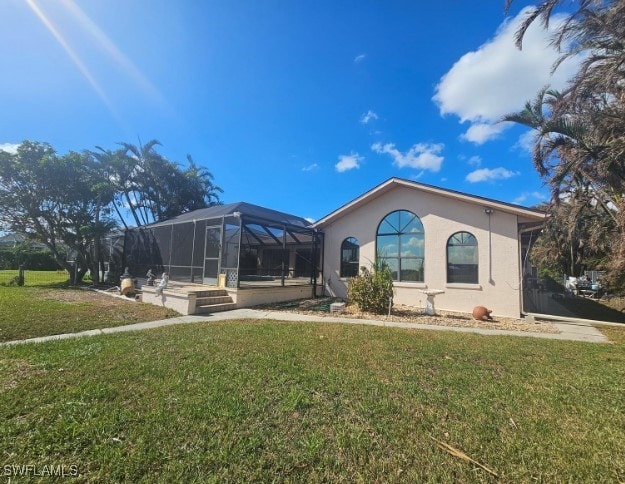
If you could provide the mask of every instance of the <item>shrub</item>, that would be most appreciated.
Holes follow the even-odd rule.
[[[15,247],[0,249],[0,270],[14,270],[18,269],[20,264],[24,265],[27,270],[56,270],[60,267],[50,252],[44,249],[37,249],[32,247],[28,244],[20,244]]]
[[[393,289],[393,283],[391,270],[385,262],[378,258],[372,265],[370,270],[364,267],[361,268],[361,273],[357,276],[350,279],[348,287],[348,299],[350,304],[355,304],[360,310],[370,312],[377,314],[385,314],[389,309],[389,303],[392,307]]]

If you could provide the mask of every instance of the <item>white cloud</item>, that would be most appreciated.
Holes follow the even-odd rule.
[[[315,170],[319,168],[319,166],[316,162],[312,164],[302,168],[302,171],[307,172],[309,172]]]
[[[372,145],[371,149],[377,153],[390,155],[393,159],[393,164],[400,168],[408,167],[435,172],[440,170],[444,157],[438,154],[444,149],[444,144],[437,144],[419,143],[412,146],[407,152],[403,153],[396,149],[394,143],[388,143],[383,145],[379,142]]]
[[[19,146],[19,144],[7,143],[1,143],[0,146],[0,151],[4,151],[8,153],[15,154],[17,153],[17,149]]]
[[[493,169],[483,168],[475,170],[471,172],[466,176],[466,180],[472,183],[497,180],[506,179],[510,178],[514,176],[520,175],[520,172],[514,172],[506,169],[502,167],[498,167]]]
[[[340,173],[354,169],[360,168],[360,163],[364,158],[356,153],[352,153],[349,155],[339,155],[339,161],[335,164],[335,169]]]
[[[305,221],[306,220],[310,223],[312,224],[313,223],[316,221],[314,218],[309,217],[305,217]]]
[[[524,133],[520,135],[514,147],[527,152],[533,155],[533,150],[535,142],[536,131],[532,130],[529,130]]]
[[[547,200],[547,196],[537,191],[532,192],[524,192],[514,199],[512,203],[519,204],[526,202],[530,198],[534,199],[534,202],[538,202],[542,201]]]
[[[520,195],[513,200],[512,203],[517,204],[522,204],[527,198],[528,197],[527,193],[524,193]]]
[[[368,124],[371,121],[376,120],[378,119],[378,115],[373,111],[372,110],[368,110],[367,112],[362,115],[360,119],[360,123],[364,124]]]
[[[358,64],[362,62],[366,58],[366,54],[363,53],[356,56],[353,60],[354,63]]]
[[[526,7],[514,18],[506,20],[499,28],[494,37],[474,51],[469,52],[462,56],[441,79],[437,86],[433,99],[439,107],[441,115],[453,114],[459,117],[461,122],[468,122],[472,124],[462,138],[479,144],[495,137],[507,128],[503,125],[495,124],[503,115],[522,109],[527,100],[533,99],[538,91],[547,84],[556,89],[563,88],[576,71],[579,64],[579,58],[573,58],[563,62],[552,77],[551,68],[559,55],[554,48],[549,45],[551,36],[562,20],[562,16],[553,15],[549,30],[545,31],[540,22],[534,22],[527,31],[523,43],[523,50],[518,50],[515,45],[514,36],[520,23],[528,12]]]
[[[481,166],[482,162],[482,160],[480,156],[474,155],[469,158],[467,162],[469,165],[477,167]]]
[[[483,123],[479,122],[471,125],[466,132],[462,134],[460,138],[463,140],[471,142],[477,145],[481,145],[487,141],[497,138],[511,123],[496,123],[498,124]]]

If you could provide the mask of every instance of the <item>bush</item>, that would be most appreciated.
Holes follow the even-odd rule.
[[[393,289],[393,283],[391,270],[384,262],[379,259],[372,265],[371,270],[362,267],[360,275],[354,277],[349,280],[348,291],[348,299],[350,304],[355,304],[360,310],[377,314],[385,314],[389,309],[389,303],[392,307]]]
[[[46,250],[32,248],[27,244],[21,244],[14,247],[0,249],[0,270],[14,270],[18,269],[20,264],[24,265],[27,270],[56,270],[60,267],[50,252]]]

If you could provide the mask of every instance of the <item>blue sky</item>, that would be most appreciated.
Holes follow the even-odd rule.
[[[546,83],[560,88],[575,70],[575,60],[565,64],[550,79],[550,67],[557,54],[545,45],[548,34],[532,26],[521,53],[513,47],[512,32],[527,2],[515,2],[506,19],[502,2],[451,0],[443,2],[385,1],[207,0],[1,0],[0,58],[3,67],[0,79],[0,149],[10,151],[24,139],[49,142],[61,153],[101,146],[113,149],[118,141],[137,143],[155,138],[163,144],[161,152],[174,161],[185,161],[187,153],[214,174],[216,183],[224,189],[223,202],[247,201],[316,220],[390,177],[395,176],[529,206],[549,197],[532,166],[527,130],[495,123],[503,114],[520,109]]]

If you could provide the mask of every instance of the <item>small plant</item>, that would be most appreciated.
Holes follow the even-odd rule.
[[[377,314],[383,314],[390,310],[392,305],[393,293],[393,285],[392,274],[390,269],[384,260],[378,257],[368,270],[366,267],[361,267],[361,273],[357,276],[350,279],[348,289],[348,298],[349,302],[356,305],[360,310]]]
[[[8,286],[22,286],[24,285],[24,281],[22,276],[16,275],[8,282]]]

